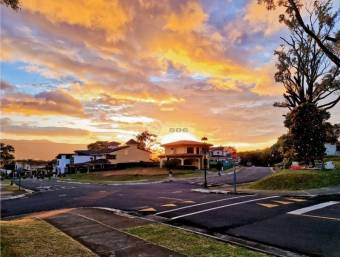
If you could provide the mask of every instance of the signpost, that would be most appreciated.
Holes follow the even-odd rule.
[[[207,148],[209,146],[206,143],[206,141],[209,139],[206,137],[202,137],[201,141],[202,140],[204,144],[204,145],[202,149],[202,153],[204,158],[203,157],[204,173],[204,188],[208,188],[207,181],[207,169],[208,163],[207,156],[208,152],[209,152]]]
[[[18,186],[19,186],[19,190],[21,190],[21,172],[22,171],[18,170],[19,181]]]
[[[207,159],[205,154],[204,156],[204,188],[208,188],[207,181]]]
[[[236,195],[237,192],[237,184],[236,169],[236,162],[234,159],[233,177],[233,190]]]

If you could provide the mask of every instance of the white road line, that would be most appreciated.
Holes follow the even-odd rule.
[[[190,216],[206,212],[223,208],[232,206],[239,205],[252,202],[269,199],[281,197],[279,196],[271,196],[269,197],[259,198],[245,201],[234,203],[226,205],[220,206],[199,211],[182,215],[171,218],[170,220],[173,220],[188,216]]]
[[[321,209],[332,205],[340,203],[340,202],[334,201],[331,201],[327,202],[311,206],[299,209],[294,211],[288,212],[288,214],[299,215],[315,210]]]
[[[208,204],[218,202],[225,201],[233,199],[241,198],[246,197],[253,196],[255,195],[245,195],[243,196],[234,197],[230,198],[222,199],[206,202],[201,203],[188,206],[181,207],[174,209],[164,211],[156,213],[155,215],[158,215],[171,212],[184,209],[190,208],[194,207]]]

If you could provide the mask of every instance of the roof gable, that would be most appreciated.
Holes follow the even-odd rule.
[[[136,140],[132,139],[131,139],[125,143],[126,145],[139,144]]]

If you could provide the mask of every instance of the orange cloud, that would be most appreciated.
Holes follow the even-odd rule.
[[[3,113],[13,113],[29,115],[63,115],[80,117],[84,117],[86,116],[83,110],[83,107],[81,103],[70,95],[60,90],[40,93],[36,95],[32,95],[21,93],[15,92],[12,87],[8,87],[8,84],[2,82],[1,85],[7,85],[7,87],[2,86],[3,95],[0,99],[1,103],[1,109]]]
[[[118,40],[122,35],[124,26],[128,23],[131,18],[132,14],[127,11],[120,3],[120,1],[114,0],[107,1],[105,0],[82,0],[76,1],[60,0],[56,1],[34,0],[26,0],[22,2],[22,8],[33,12],[42,14],[48,19],[53,22],[64,23],[80,26],[91,29],[99,29],[107,32],[107,40]]]
[[[258,4],[258,0],[253,0],[247,5],[243,19],[249,24],[248,29],[254,32],[263,32],[266,37],[285,28],[285,24],[279,23],[279,18],[278,18],[281,13],[284,13],[284,9],[282,7],[278,7],[274,10],[268,11],[265,5]]]
[[[139,102],[150,103],[160,105],[179,102],[183,101],[182,97],[177,97],[167,92],[161,88],[147,83],[132,83],[125,86],[121,86],[97,84],[73,85],[68,89],[80,100],[85,101],[83,100],[89,101],[93,100],[101,96],[106,96],[120,101]]]
[[[164,28],[174,31],[179,32],[190,32],[202,26],[206,20],[207,19],[207,15],[203,10],[201,6],[198,2],[189,1],[182,5],[180,10],[176,13],[174,12],[170,14]]]

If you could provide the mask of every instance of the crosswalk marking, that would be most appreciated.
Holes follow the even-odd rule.
[[[279,206],[280,205],[274,204],[267,203],[269,204],[262,203],[258,203],[256,204],[267,208],[271,208]]]
[[[198,214],[207,212],[212,211],[219,209],[233,206],[240,205],[252,202],[254,202],[258,201],[271,199],[281,197],[279,196],[270,196],[268,197],[258,198],[244,201],[233,203],[226,205],[219,206],[212,208],[207,209],[195,212],[181,215],[172,218],[169,220],[173,220],[189,216],[197,215]],[[158,212],[156,215],[159,214]],[[231,199],[230,197],[229,199]]]
[[[165,204],[160,206],[164,207],[176,207],[176,205],[174,204]]]
[[[210,201],[197,204],[181,207],[174,209],[160,212],[156,213],[156,215],[160,215],[166,213],[173,212],[179,210],[186,209],[194,207],[208,204],[213,203],[224,201],[226,201],[239,198],[248,197],[253,195],[244,195],[242,196],[233,197],[229,198],[226,198]]]
[[[285,205],[293,203],[294,202],[286,201],[277,200],[273,201],[273,202]]]
[[[322,203],[307,207],[299,209],[294,211],[288,212],[288,214],[298,215],[305,214],[305,213],[320,209],[327,207],[332,205],[339,204],[340,202],[334,201],[328,201],[330,202],[326,202]]]

